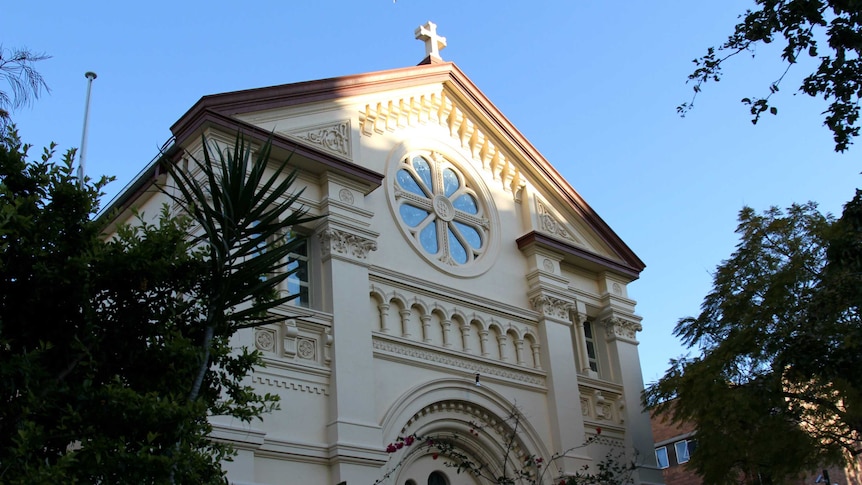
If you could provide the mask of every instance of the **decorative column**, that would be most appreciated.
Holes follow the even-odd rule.
[[[654,466],[654,449],[649,414],[641,409],[641,392],[644,388],[637,346],[636,333],[642,330],[639,317],[633,314],[621,314],[613,310],[606,310],[601,319],[606,331],[606,340],[612,369],[623,386],[623,404],[620,414],[626,424],[626,445],[628,450],[636,450],[640,457],[646,460],[647,466],[638,468],[635,480],[647,483],[661,483],[662,479],[660,471]]]
[[[554,451],[573,450],[555,464],[561,467],[564,474],[575,474],[583,463],[583,459],[590,460],[577,448],[584,443],[585,434],[578,382],[578,374],[573,343],[571,313],[574,307],[573,301],[547,291],[539,291],[530,300],[532,306],[540,313],[538,324],[544,350],[543,360],[548,376],[548,403]]]
[[[443,346],[446,348],[451,348],[452,346],[451,338],[450,334],[451,330],[451,320],[447,318],[447,319],[443,320],[442,324],[443,330]]]
[[[377,322],[375,316],[376,310],[364,290],[369,286],[368,255],[377,248],[375,234],[329,220],[319,234],[324,292],[333,316],[331,374],[327,435],[331,482],[338,483],[343,481],[372,483],[379,474],[379,469],[388,457],[381,449],[382,431],[377,421],[374,393],[368,391],[375,386],[372,333]]]

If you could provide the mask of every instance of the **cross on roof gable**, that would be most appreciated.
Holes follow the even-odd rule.
[[[438,35],[436,30],[437,26],[429,20],[425,25],[418,27],[415,32],[416,39],[424,41],[425,43],[426,56],[429,56],[441,59],[439,52],[441,50],[447,46],[446,38]]]

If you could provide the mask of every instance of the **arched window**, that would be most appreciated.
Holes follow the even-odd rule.
[[[463,172],[439,154],[413,154],[404,158],[398,166],[395,183],[396,189],[397,211],[415,244],[429,256],[447,265],[454,266],[467,265],[480,258],[489,244],[489,223],[479,195]]]
[[[448,481],[445,476],[445,475],[438,471],[434,471],[429,475],[427,483],[429,485],[448,485]]]

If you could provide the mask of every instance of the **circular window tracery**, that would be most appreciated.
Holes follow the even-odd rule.
[[[437,152],[422,152],[408,155],[401,160],[397,167],[394,182],[396,210],[412,242],[423,251],[425,256],[445,266],[456,268],[467,266],[482,258],[490,243],[490,224],[485,206],[475,184],[458,168]]]

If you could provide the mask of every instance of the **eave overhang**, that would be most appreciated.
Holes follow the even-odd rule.
[[[636,280],[645,266],[630,266],[577,247],[547,235],[533,231],[516,240],[518,248],[523,251],[535,247],[551,251],[561,255],[564,261],[574,265],[597,273],[602,272],[610,272],[623,278],[628,282]]]

